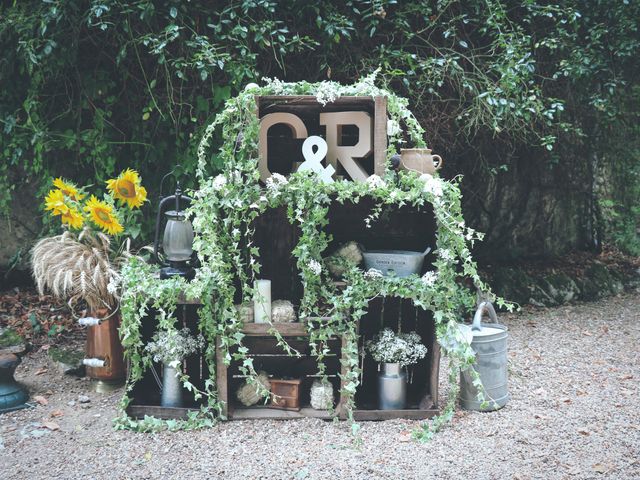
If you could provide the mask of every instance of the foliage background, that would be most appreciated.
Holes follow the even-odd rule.
[[[179,163],[187,175],[196,172],[195,149],[203,129],[244,84],[269,76],[292,81],[334,79],[348,84],[381,66],[382,81],[411,101],[411,109],[426,128],[428,145],[446,158],[445,177],[464,173],[465,214],[471,225],[488,233],[479,256],[495,260],[558,255],[572,249],[597,249],[605,238],[636,254],[640,251],[637,233],[640,194],[638,128],[638,68],[640,3],[632,1],[582,0],[505,2],[490,0],[401,2],[359,0],[311,2],[297,0],[187,1],[131,1],[30,0],[6,2],[0,8],[0,42],[3,52],[0,70],[0,202],[10,222],[21,192],[42,193],[52,175],[102,182],[123,167],[139,168],[154,200],[160,176]],[[221,169],[216,154],[211,157],[211,174]],[[147,218],[152,218],[154,203],[146,207]]]

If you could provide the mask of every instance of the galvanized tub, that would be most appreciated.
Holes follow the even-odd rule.
[[[363,251],[364,263],[366,269],[376,269],[386,276],[393,274],[399,277],[405,277],[414,274],[418,274],[421,272],[425,256],[432,250],[429,246],[424,252],[420,252],[401,250],[375,250]]]
[[[477,399],[477,390],[473,384],[471,375],[467,372],[462,372],[460,380],[460,403],[462,407],[469,410],[484,411],[491,411],[501,409],[509,401],[508,384],[507,343],[508,338],[507,327],[497,323],[497,316],[494,308],[490,302],[481,302],[475,314],[472,327],[473,339],[471,345],[476,355],[476,363],[474,368],[478,373],[483,384],[488,405],[483,408],[482,402]],[[486,311],[493,323],[482,323],[482,316]]]

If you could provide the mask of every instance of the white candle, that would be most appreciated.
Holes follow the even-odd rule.
[[[254,286],[255,291],[254,296],[254,319],[255,323],[267,323],[271,321],[271,280],[256,280]]]

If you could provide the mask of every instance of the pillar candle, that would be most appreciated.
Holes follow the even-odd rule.
[[[269,323],[271,320],[271,280],[256,280],[254,286],[254,319],[255,323]]]

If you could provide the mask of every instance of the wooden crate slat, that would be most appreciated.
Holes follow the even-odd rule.
[[[152,416],[159,419],[174,419],[179,420],[188,418],[188,413],[192,411],[198,411],[198,408],[185,408],[167,407],[148,405],[129,405],[126,410],[126,411],[130,418],[142,419],[146,416]]]
[[[269,332],[271,329],[275,330],[283,336],[308,336],[306,325],[302,323],[297,322],[293,323],[276,323],[272,324],[264,323],[245,323],[242,329],[243,333],[248,336],[272,336]]]
[[[266,406],[257,406],[255,407],[239,407],[234,410],[232,420],[255,419],[282,419],[280,420],[307,418],[307,417],[325,419],[329,420],[333,418],[327,410],[317,410],[310,407],[302,407],[299,411],[285,410],[273,408]]]
[[[436,409],[430,409],[426,410],[420,409],[405,409],[403,410],[354,410],[353,414],[355,421],[376,421],[396,419],[409,419],[418,420],[430,418],[438,414],[440,410]]]

